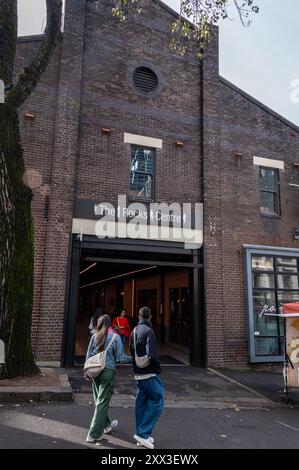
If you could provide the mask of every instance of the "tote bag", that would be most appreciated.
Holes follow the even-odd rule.
[[[106,365],[106,363],[107,353],[114,341],[117,335],[114,333],[106,349],[91,357],[87,360],[86,361],[84,365],[84,372],[88,377],[93,378],[97,377],[104,369]]]
[[[137,355],[136,342],[136,329],[134,329],[133,338],[134,336],[134,344],[135,358],[135,362],[138,368],[145,368],[149,366],[150,362],[149,356],[148,355],[140,356]]]

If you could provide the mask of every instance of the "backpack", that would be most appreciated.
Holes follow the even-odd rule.
[[[107,353],[115,339],[117,335],[114,333],[106,349],[93,356],[86,360],[85,364],[84,365],[84,372],[88,377],[93,378],[94,378],[100,375],[100,374],[104,369],[106,365],[106,363]]]

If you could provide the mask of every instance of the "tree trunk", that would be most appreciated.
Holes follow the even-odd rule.
[[[33,294],[33,269],[34,259],[33,228],[31,210],[32,191],[26,185],[24,180],[25,168],[19,130],[19,122],[17,110],[24,102],[35,88],[46,69],[56,45],[61,38],[61,24],[62,0],[46,0],[47,12],[47,24],[43,40],[37,53],[29,66],[25,68],[10,92],[5,96],[6,104],[0,104],[0,338],[5,344],[6,362],[4,366],[0,365],[0,378],[13,378],[19,376],[29,376],[37,373],[38,369],[34,362],[31,344],[31,329]],[[0,0],[0,79],[7,85],[13,84],[13,73],[17,42],[17,0]]]
[[[0,338],[5,342],[6,358],[5,366],[0,366],[0,378],[11,378],[19,376],[29,376],[37,373],[38,369],[34,361],[31,345],[31,329],[33,294],[33,272],[34,258],[33,229],[31,209],[32,190],[25,184],[25,168],[19,130],[19,119],[16,109],[7,104],[1,104],[0,109]]]

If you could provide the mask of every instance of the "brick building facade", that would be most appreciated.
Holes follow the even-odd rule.
[[[96,238],[90,231],[78,230],[80,223],[87,227],[90,216],[87,208],[93,203],[108,202],[115,203],[119,194],[130,195],[131,146],[155,147],[154,170],[151,199],[158,203],[203,203],[203,247],[198,252],[188,251],[181,266],[194,274],[190,286],[183,271],[172,273],[163,266],[157,275],[170,290],[171,302],[185,302],[189,287],[193,312],[189,319],[189,333],[192,338],[190,361],[195,365],[243,365],[249,362],[268,362],[279,360],[280,346],[274,352],[278,326],[262,323],[260,335],[255,320],[258,295],[266,302],[273,294],[277,307],[281,288],[287,288],[292,298],[299,295],[298,272],[291,267],[299,255],[299,243],[293,235],[298,222],[297,187],[299,183],[299,170],[296,166],[299,147],[299,129],[220,77],[218,66],[218,38],[216,34],[202,67],[190,56],[181,57],[169,51],[174,12],[157,0],[144,0],[144,14],[128,18],[128,23],[122,27],[112,15],[110,1],[73,0],[66,2],[65,28],[62,42],[57,48],[47,72],[33,94],[20,111],[28,179],[34,191],[33,208],[35,232],[35,288],[32,337],[35,354],[40,362],[70,363],[76,339],[76,317],[80,302],[79,290],[82,286],[77,278],[83,268],[82,259],[107,256],[103,243],[97,251]],[[19,38],[17,67],[21,68],[29,61],[40,42],[40,37]],[[157,84],[148,94],[137,88],[133,73],[139,68],[152,71]],[[261,184],[263,177],[278,185],[265,196],[266,208],[276,201],[274,213],[261,213]],[[139,250],[148,253],[144,266],[158,260],[150,257],[152,252],[167,249],[148,240]],[[158,296],[157,324],[162,323],[164,297],[159,286],[154,294],[153,285],[146,291]],[[168,269],[183,256],[181,248],[169,243]],[[130,248],[115,245],[109,248],[111,262],[125,250]],[[262,272],[253,274],[256,291],[252,291],[249,261]],[[111,278],[121,278],[120,264],[114,266]],[[171,276],[184,280],[182,285],[170,283]],[[273,264],[283,267],[272,275]],[[129,284],[120,287],[123,296]]]

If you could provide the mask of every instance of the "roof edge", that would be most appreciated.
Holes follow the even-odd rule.
[[[157,4],[163,9],[169,13],[177,19],[181,18],[180,14],[167,5],[161,0],[152,0],[153,2]],[[189,23],[189,24],[193,29],[194,27],[194,23],[192,23],[192,21],[184,17],[182,17],[185,22]],[[210,24],[211,27],[217,29],[218,31],[219,27],[220,26],[216,25]]]
[[[299,126],[298,126],[290,121],[261,102],[238,87],[228,80],[221,76],[219,76],[219,80],[225,85],[232,89],[234,91],[265,111],[270,114],[274,117],[282,122],[286,125],[294,130],[299,133]]]
[[[170,7],[160,0],[153,0],[154,2],[158,4],[164,9],[177,19],[180,18],[180,14],[174,10]]]
[[[151,0],[155,3],[159,5],[173,16],[176,18],[179,18],[180,16],[180,14],[164,3],[160,0]],[[99,1],[97,0],[88,0],[86,1],[92,2]]]

